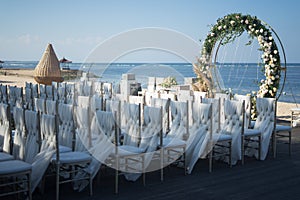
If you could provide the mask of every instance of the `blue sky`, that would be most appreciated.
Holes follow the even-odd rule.
[[[277,1],[271,0],[170,0],[93,0],[80,1],[78,0],[67,0],[61,1],[55,0],[47,1],[29,0],[25,1],[7,0],[0,1],[0,22],[1,26],[0,37],[0,60],[39,60],[48,42],[52,43],[59,58],[64,56],[76,62],[82,62],[98,44],[119,33],[133,29],[147,27],[158,27],[170,29],[180,32],[190,37],[196,41],[203,40],[208,32],[210,24],[214,24],[217,19],[227,14],[235,12],[254,15],[271,25],[277,32],[284,45],[288,62],[300,62],[300,56],[299,51],[300,43],[299,39],[300,33],[300,11],[299,13],[300,4],[298,0]],[[172,56],[163,55],[152,61],[172,61]],[[127,59],[135,59],[133,54]],[[195,52],[196,57],[200,52]]]

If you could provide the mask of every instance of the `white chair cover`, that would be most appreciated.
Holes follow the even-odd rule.
[[[46,107],[45,102],[47,101],[43,98],[34,98],[34,111],[36,111],[42,113],[46,113]]]
[[[51,85],[46,85],[45,88],[46,86],[45,90],[46,94],[46,99],[49,100],[54,100],[53,90],[53,86]]]
[[[42,139],[40,152],[34,157],[32,164],[32,179],[31,183],[33,192],[41,180],[45,172],[48,167],[51,160],[51,158],[55,152],[55,145],[56,141],[55,136],[56,138],[55,131],[55,116],[51,115],[42,114],[40,119],[40,125],[41,139]]]
[[[212,104],[212,118],[213,122],[212,127],[212,132],[214,133],[219,131],[221,127],[220,118],[220,99],[208,98],[202,98],[202,103],[205,103]]]
[[[102,88],[103,86],[103,91],[102,89],[103,93],[103,98],[106,99],[111,99],[112,95],[112,83],[103,83]]]
[[[77,99],[77,106],[87,108],[90,106],[90,97],[88,96],[78,96]]]
[[[148,122],[144,124],[143,130],[141,133],[140,143],[137,146],[141,153],[145,153],[144,156],[144,171],[149,166],[152,160],[154,154],[157,148],[157,145],[159,141],[160,132],[162,128],[161,126],[162,122],[161,108],[158,108],[145,106],[144,108],[144,112],[145,120],[147,117],[148,121]],[[125,176],[126,179],[132,181],[136,181],[141,175],[141,173],[137,173],[143,171],[142,166],[141,164],[138,164],[133,167],[137,168],[137,171],[133,171],[129,170],[129,172],[134,172],[132,173],[126,173]],[[130,148],[123,148],[124,151],[130,151]]]
[[[32,98],[36,98],[39,97],[38,88],[38,84],[33,84],[32,82],[31,86],[32,92]]]
[[[59,103],[58,106],[58,114],[61,124],[60,122],[59,129],[59,144],[65,146],[72,148],[72,144],[73,136],[75,129],[73,118],[73,105],[61,103]]]
[[[26,138],[25,123],[25,119],[24,110],[21,108],[15,107],[13,110],[14,123],[15,127],[15,131],[13,145],[13,154],[14,158],[20,160],[24,160],[25,158],[25,154],[24,156],[25,150],[25,142]]]
[[[244,126],[245,128],[249,128],[250,127],[251,117],[251,98],[250,96],[242,95],[235,94],[234,96],[234,100],[243,101],[245,101],[245,115]]]
[[[168,130],[169,130],[170,122],[169,117],[170,119],[169,112],[170,104],[170,100],[166,99],[152,98],[151,102],[151,106],[154,107],[162,107],[163,116],[162,121],[163,119],[163,132],[164,136],[166,135]]]
[[[187,118],[187,106],[188,106],[187,102],[185,102],[171,101],[170,105],[171,113],[171,124],[170,131],[167,136],[176,137],[174,138],[182,139],[187,132],[187,127],[188,123]]]
[[[137,147],[140,139],[140,125],[139,127],[140,121],[140,113],[139,105],[134,104],[130,104],[124,103],[123,107],[124,111],[124,115],[121,117],[125,120],[124,125],[125,125],[124,136],[124,142],[123,140],[124,145],[133,146]],[[144,120],[146,121],[148,120],[147,116],[144,116]]]
[[[57,92],[57,98],[59,103],[66,103],[66,83],[61,83],[58,85]]]
[[[225,122],[223,128],[221,129],[220,134],[229,134],[232,136],[231,149],[231,163],[232,165],[236,164],[238,160],[241,160],[241,138],[243,122],[243,101],[237,101],[225,100],[224,108],[226,113],[225,118]]]
[[[16,107],[14,106],[22,107],[23,101],[23,95],[22,97],[23,89],[21,88],[19,88],[15,86],[9,86],[9,103],[11,108]]]
[[[273,98],[257,98],[256,101],[257,118],[255,122],[254,129],[258,129],[261,133],[261,141],[262,139],[261,146],[261,160],[265,160],[266,157],[268,152],[270,140],[274,129],[275,117],[275,99]],[[258,156],[258,152],[248,148],[245,153],[245,154],[250,156],[255,155],[259,160]],[[252,143],[248,145],[257,145],[256,143]]]
[[[90,126],[91,126],[90,122],[89,113],[89,109],[87,108],[77,106],[75,107],[76,125],[76,129],[75,131],[76,135],[75,150],[78,151],[87,151],[88,148],[89,150],[91,143]]]
[[[212,113],[211,108],[212,110],[212,104],[207,104],[194,102],[193,107],[193,124],[189,130],[189,136],[186,142],[186,158],[187,172],[189,175],[192,171],[194,166],[200,157],[201,158],[205,158],[209,152],[208,145],[210,134],[212,123],[211,125],[212,119]]]
[[[39,98],[46,99],[47,98],[46,91],[46,85],[42,84],[38,84],[39,92]]]
[[[32,164],[35,157],[39,152],[40,146],[40,138],[39,121],[39,117],[38,112],[29,110],[25,110],[25,125],[27,134],[25,148],[25,154],[24,161]]]
[[[74,104],[75,102],[75,84],[69,83],[67,83],[66,86],[66,103],[69,104]]]
[[[57,113],[57,101],[51,100],[47,100],[45,101],[46,107],[45,105],[46,110],[45,108],[46,112],[45,113],[49,115],[56,115]]]
[[[96,114],[92,121],[91,128],[92,139],[91,144],[89,151],[93,156],[92,162],[86,167],[85,172],[91,174],[92,179],[96,176],[101,166],[113,151],[115,147],[112,142],[114,137],[115,125],[115,120],[112,112],[108,112],[99,110],[97,110]],[[74,187],[79,189],[80,192],[83,189],[88,185],[88,181],[76,181]],[[77,176],[77,178],[81,176],[85,177],[85,173]]]
[[[1,94],[0,97],[0,99],[1,97],[0,102],[5,103],[7,104],[8,102],[8,97],[7,86],[6,85],[2,85],[1,83],[0,90]]]
[[[10,153],[11,149],[11,142],[10,123],[9,117],[10,113],[10,110],[7,104],[0,103],[0,151],[2,151],[6,153]]]

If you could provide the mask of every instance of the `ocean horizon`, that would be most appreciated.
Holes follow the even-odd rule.
[[[148,81],[148,77],[165,77],[174,76],[179,84],[183,84],[186,77],[196,77],[191,63],[132,63],[128,62],[116,63],[83,63],[74,63],[68,63],[68,68],[76,70],[82,70],[87,72],[91,72],[97,75],[101,81],[117,83],[121,80],[122,74],[129,73],[134,73],[136,76],[136,80],[141,83],[144,88],[146,87]],[[259,87],[258,84],[264,77],[262,67],[257,63],[217,63],[216,67],[219,71],[221,77],[220,84],[224,86],[227,90],[231,90],[235,94],[249,94],[253,91],[258,91]],[[285,84],[279,99],[280,101],[300,104],[300,79],[299,80],[300,72],[300,63],[287,63]],[[5,61],[2,65],[3,68],[12,69],[34,69],[38,63],[38,61]],[[281,86],[284,80],[282,76],[281,81]]]

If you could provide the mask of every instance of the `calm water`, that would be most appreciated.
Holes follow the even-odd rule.
[[[169,63],[157,64],[135,63],[114,63],[109,65],[105,64],[70,63],[69,65],[70,69],[83,69],[81,70],[92,72],[100,77],[100,80],[111,82],[118,83],[124,73],[134,73],[138,82],[141,82],[143,87],[146,87],[148,77],[154,77],[152,76],[161,77],[174,76],[179,84],[183,84],[184,77],[195,77],[193,70],[192,65],[188,63]],[[257,83],[264,78],[261,67],[256,64],[249,64],[228,63],[224,64],[219,64],[217,67],[220,73],[225,88],[231,88],[234,93],[246,94],[252,91],[257,91],[259,87]],[[282,95],[281,95],[279,100],[287,102],[300,103],[300,63],[295,64],[287,64],[286,80]],[[3,65],[4,68],[23,68],[34,69],[38,62],[39,61],[6,61]]]

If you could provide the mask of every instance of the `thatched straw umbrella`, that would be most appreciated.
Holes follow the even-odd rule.
[[[59,62],[53,48],[51,44],[48,44],[48,45],[41,59],[37,65],[34,72],[34,78],[36,82],[47,85],[51,85],[52,83],[52,81],[58,82],[62,82],[63,80],[61,74]]]

